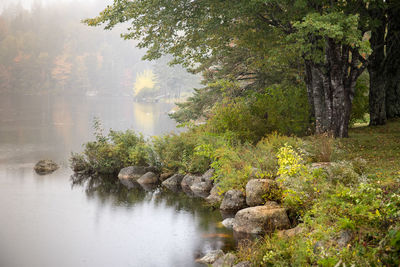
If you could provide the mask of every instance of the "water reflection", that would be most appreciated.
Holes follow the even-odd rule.
[[[173,104],[163,103],[136,103],[129,97],[78,97],[47,94],[42,96],[12,96],[0,97],[0,161],[14,162],[18,159],[20,163],[38,160],[43,157],[66,162],[71,151],[80,151],[82,143],[93,139],[92,128],[94,117],[99,118],[106,132],[110,129],[119,130],[133,129],[142,133],[147,137],[173,131],[175,130],[175,123],[168,118],[167,112],[172,108]],[[5,145],[12,145],[10,149],[6,149]],[[20,149],[18,153],[13,152]]]
[[[235,247],[235,243],[232,231],[227,229],[220,223],[222,219],[220,212],[211,208],[206,206],[203,200],[189,197],[184,192],[175,193],[160,187],[153,191],[147,191],[139,186],[128,188],[120,183],[116,178],[111,176],[93,177],[77,174],[71,176],[72,188],[83,187],[88,198],[96,202],[103,207],[109,205],[114,207],[127,209],[134,213],[138,209],[146,208],[146,212],[135,220],[145,220],[146,215],[150,214],[154,221],[160,219],[164,229],[167,232],[174,228],[176,221],[165,221],[164,218],[174,218],[182,216],[189,218],[189,224],[195,228],[199,239],[195,242],[192,260],[210,250],[221,249],[227,251],[231,250]],[[179,242],[193,242],[188,236]],[[195,264],[194,262],[187,262],[186,267]],[[155,217],[161,210],[163,214],[158,218]],[[149,229],[145,231],[151,235],[152,231]],[[194,244],[185,244],[190,247]]]
[[[128,189],[119,184],[115,177],[74,177],[70,181],[71,170],[63,167],[51,174],[44,176],[37,175],[32,168],[39,159],[48,158],[66,164],[71,151],[79,151],[83,142],[93,139],[91,124],[93,117],[99,117],[106,129],[122,130],[131,129],[141,131],[147,136],[160,134],[174,130],[176,125],[165,115],[173,104],[157,103],[137,104],[128,97],[86,97],[74,98],[70,96],[52,95],[42,96],[0,96],[0,266],[14,267],[25,266],[37,267],[124,266],[193,266],[195,258],[201,253],[211,249],[232,247],[231,233],[218,223],[222,220],[220,213],[203,206],[201,200],[189,198],[182,193],[175,194],[159,189],[149,192],[139,188]]]

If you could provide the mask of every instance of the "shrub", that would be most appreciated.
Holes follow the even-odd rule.
[[[254,113],[267,119],[267,132],[270,133],[274,131],[287,135],[303,135],[310,131],[311,126],[309,101],[308,103],[306,90],[304,86],[299,87],[287,85],[277,85],[266,88],[264,93],[254,95],[255,100],[253,105],[251,107]]]
[[[238,140],[243,143],[248,142],[255,144],[267,134],[276,131],[283,134],[288,134],[303,135],[311,128],[308,103],[306,93],[304,87],[282,86],[270,86],[262,93],[249,94],[245,96],[232,98],[225,98],[215,104],[212,109],[206,124],[205,130],[212,133],[223,135],[229,140]]]
[[[286,142],[293,144],[296,147],[300,147],[301,143],[300,139],[291,137],[282,136],[276,133],[272,133],[264,138],[256,145],[252,145],[247,143],[243,144],[232,144],[229,139],[222,137],[214,137],[213,143],[203,141],[202,144],[196,147],[196,154],[211,159],[211,167],[215,169],[214,178],[219,185],[222,192],[226,191],[233,188],[243,190],[247,182],[251,178],[275,178],[278,167],[278,162],[276,155],[280,147]]]
[[[191,130],[178,134],[169,134],[159,137],[153,137],[151,145],[154,155],[153,164],[160,167],[164,171],[169,171],[185,173],[187,172],[194,173],[200,173],[204,172],[208,169],[210,162],[209,158],[202,155],[195,154],[195,148],[201,141],[201,136],[196,130]]]
[[[95,137],[95,141],[89,142],[84,145],[84,151],[80,154],[73,154],[70,160],[72,169],[84,168],[88,171],[96,172],[102,174],[111,174],[116,173],[124,167],[132,165],[139,165],[146,166],[150,161],[149,155],[150,153],[149,148],[143,136],[136,133],[130,130],[124,132],[120,132],[111,130],[107,136],[103,134],[103,130],[99,121],[95,119],[94,123]]]
[[[322,169],[317,169],[313,170],[306,162],[301,152],[297,151],[291,146],[286,144],[286,145],[280,148],[277,155],[279,168],[277,174],[278,176],[277,181],[282,189],[282,201],[285,207],[289,208],[289,213],[293,219],[299,220],[312,205],[320,193],[325,189],[326,181],[326,175]]]
[[[251,107],[251,103],[244,98],[237,98],[235,99],[225,99],[221,102],[216,104],[212,110],[212,114],[206,124],[206,131],[220,135],[224,135],[226,139],[233,141],[238,140],[242,142],[256,142],[262,138],[267,132],[267,120],[263,117],[253,111]]]
[[[331,163],[331,164],[327,170],[329,180],[330,179],[331,183],[335,184],[340,183],[344,185],[355,185],[361,182],[362,176],[359,175],[363,173],[357,173],[354,167],[353,168],[353,163],[348,161],[339,161],[341,162],[337,162]],[[361,172],[361,169],[357,170]]]
[[[93,171],[93,170],[86,160],[83,154],[76,153],[72,153],[70,158],[69,161],[71,169],[76,172],[84,172],[89,173]]]

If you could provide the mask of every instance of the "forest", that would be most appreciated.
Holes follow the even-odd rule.
[[[0,94],[25,94],[29,95],[50,93],[55,94],[85,95],[89,94],[133,96],[142,97],[135,92],[135,83],[140,83],[140,80],[153,79],[152,88],[140,86],[142,96],[154,98],[158,96],[179,98],[181,93],[188,95],[192,88],[199,85],[198,77],[187,73],[184,69],[178,66],[169,67],[165,58],[152,62],[140,61],[145,51],[137,48],[134,41],[125,42],[120,39],[118,30],[106,32],[99,29],[85,27],[81,22],[82,18],[95,14],[92,10],[98,10],[104,5],[104,1],[85,3],[79,3],[79,8],[76,8],[77,3],[61,3],[44,5],[37,1],[30,8],[26,8],[19,4],[11,4],[5,7],[0,14]],[[151,79],[145,74],[149,72],[153,75]]]

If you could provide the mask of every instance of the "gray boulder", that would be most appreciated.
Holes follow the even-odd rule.
[[[232,189],[226,192],[225,194],[222,202],[220,208],[222,210],[237,211],[246,207],[246,200],[244,195],[241,191]]]
[[[140,166],[131,166],[121,169],[118,175],[118,177],[120,180],[125,179],[137,180],[143,175],[146,173],[147,173],[146,167]]]
[[[287,229],[291,226],[285,209],[280,206],[274,202],[267,202],[265,206],[260,206],[252,207],[241,210],[236,213],[235,218],[235,223],[233,227],[234,231],[246,233],[259,235],[271,232],[277,229]]]
[[[39,163],[38,161],[34,167],[34,169],[37,173],[42,175],[51,173],[58,169],[59,167],[54,161],[50,160],[40,160]]]
[[[247,183],[246,188],[246,204],[249,206],[254,206],[263,205],[265,202],[265,196],[267,196],[271,195],[272,191],[273,190],[277,189],[277,186],[275,181],[268,179],[252,179]]]
[[[192,186],[196,179],[201,179],[201,176],[188,174],[183,177],[181,184],[182,189],[186,192],[191,192],[190,187]]]
[[[352,232],[349,230],[342,230],[339,234],[339,238],[337,239],[337,243],[340,249],[342,249],[347,246],[350,242],[352,238]]]
[[[233,266],[236,260],[237,259],[235,255],[231,253],[228,253],[223,256],[222,256],[215,261],[212,265],[212,267],[229,267]]]
[[[156,184],[158,181],[158,177],[155,173],[151,172],[147,172],[138,179],[137,182],[142,185],[144,184],[148,185],[149,184]]]
[[[152,166],[147,166],[146,168],[145,166],[145,171],[148,172],[158,173],[158,171],[156,167]]]
[[[215,184],[212,188],[209,195],[206,199],[207,202],[211,204],[217,204],[221,202],[222,201],[222,197],[220,193],[220,190],[218,184]]]
[[[163,180],[162,185],[171,190],[175,191],[179,188],[181,183],[184,176],[185,175],[179,174],[174,174],[174,175],[170,177],[164,181]]]
[[[224,255],[223,251],[221,250],[213,250],[209,252],[206,255],[201,258],[197,260],[196,261],[196,262],[206,264],[213,264],[216,260]]]
[[[160,181],[162,182],[166,180],[175,174],[171,172],[167,172],[165,173],[161,173],[160,177]]]
[[[204,198],[208,197],[213,186],[213,182],[211,179],[214,173],[214,169],[210,169],[205,173],[201,176],[197,176],[190,187],[190,189],[196,196]]]

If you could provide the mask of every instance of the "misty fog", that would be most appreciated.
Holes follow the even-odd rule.
[[[2,2],[2,12],[0,16],[0,93],[12,93],[34,95],[46,93],[90,96],[99,95],[131,96],[139,101],[143,100],[152,102],[168,99],[172,102],[181,100],[190,95],[191,89],[199,86],[199,78],[186,72],[183,68],[178,66],[168,67],[169,58],[164,57],[159,60],[150,62],[140,60],[145,52],[135,47],[135,41],[129,40],[125,41],[119,36],[124,30],[123,26],[110,31],[104,31],[101,27],[91,28],[81,23],[82,19],[95,16],[104,8],[109,1],[100,0],[92,1],[35,1],[10,1]]]

